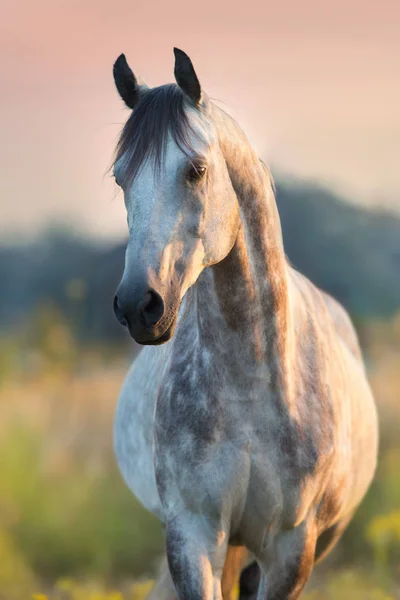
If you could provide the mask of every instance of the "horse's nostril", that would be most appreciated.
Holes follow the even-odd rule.
[[[113,309],[115,314],[117,314],[117,312],[119,312],[118,302],[118,298],[117,295],[115,295],[113,301]]]
[[[122,325],[126,326],[127,322],[125,317],[119,305],[118,301],[118,297],[116,294],[114,297],[113,303],[113,307],[114,313],[117,319]]]
[[[162,297],[154,289],[149,289],[144,296],[140,294],[139,298],[141,298],[139,302],[135,301],[135,294],[129,295],[119,295],[118,290],[114,297],[113,304],[114,312],[117,319],[121,324],[127,327],[131,330],[138,330],[143,327],[147,330],[151,330],[160,320],[164,313],[164,303]]]
[[[140,308],[143,319],[146,325],[150,327],[155,325],[161,318],[164,313],[164,303],[162,297],[154,290],[149,290],[146,294],[141,304]]]

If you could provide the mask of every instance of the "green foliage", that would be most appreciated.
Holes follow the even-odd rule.
[[[394,511],[390,513],[375,516],[367,528],[367,538],[374,548],[375,558],[377,563],[385,567],[389,564],[389,560],[391,557],[391,562],[400,561],[400,511]]]
[[[350,569],[328,574],[325,581],[316,589],[304,594],[304,600],[395,600],[393,593],[393,583],[388,585],[386,581],[361,570],[353,569]]]
[[[0,600],[17,600],[29,597],[29,594],[36,589],[37,583],[31,568],[29,566],[22,555],[16,547],[11,535],[0,529]]]
[[[27,426],[13,425],[1,439],[0,448],[0,479],[3,483],[1,493],[2,525],[15,542],[26,562],[43,577],[52,578],[62,575],[100,574],[104,577],[139,574],[149,569],[161,548],[160,526],[137,502],[121,480],[115,467],[105,473],[93,474],[86,464],[74,459],[46,469],[46,453],[51,450],[47,448],[44,440]]]
[[[33,595],[33,600],[145,600],[152,587],[153,583],[150,579],[137,582],[133,584],[123,586],[121,590],[105,586],[98,582],[88,581],[84,582],[80,582],[69,579],[61,579],[55,585],[48,595],[39,593]]]
[[[0,386],[14,374],[17,369],[18,355],[18,345],[17,341],[13,338],[3,336],[3,339],[0,340]]]
[[[59,368],[64,371],[69,370],[75,367],[78,359],[76,343],[70,327],[61,311],[52,303],[47,302],[40,305],[33,314],[31,320],[30,325],[27,331],[27,342],[30,348],[34,350],[39,356],[42,361],[42,368]]]

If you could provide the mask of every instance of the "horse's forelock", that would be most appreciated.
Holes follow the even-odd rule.
[[[165,157],[168,137],[169,133],[177,145],[188,158],[194,153],[190,139],[192,134],[197,135],[189,121],[185,108],[185,98],[180,88],[174,84],[167,84],[145,92],[123,128],[116,150],[115,163],[124,157],[124,184],[129,185],[137,175],[145,161],[149,158],[153,160],[154,167],[157,171],[161,170]]]

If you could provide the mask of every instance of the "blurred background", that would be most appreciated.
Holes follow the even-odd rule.
[[[400,598],[400,42],[400,5],[396,0],[274,1],[239,3],[205,0],[199,4],[178,0],[160,4],[122,0],[14,0],[1,0],[0,45],[1,77],[0,222],[0,600],[47,598],[54,600],[141,600],[150,588],[163,546],[161,528],[138,504],[119,476],[112,450],[112,422],[119,389],[135,347],[112,316],[112,299],[123,268],[126,225],[123,200],[108,171],[120,129],[129,115],[114,89],[111,64],[124,51],[134,71],[152,86],[173,80],[173,45],[189,52],[204,89],[239,121],[274,174],[287,254],[296,267],[340,300],[351,313],[358,330],[380,414],[381,444],[378,472],[370,492],[335,553],[316,570],[305,595],[306,599],[385,600]]]

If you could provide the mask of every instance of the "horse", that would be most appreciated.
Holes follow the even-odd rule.
[[[224,584],[224,572],[245,567],[241,577],[241,596],[256,592],[258,600],[293,600],[299,597],[316,563],[334,547],[367,491],[375,472],[378,442],[377,415],[355,330],[344,308],[293,268],[285,256],[272,176],[235,120],[205,94],[189,56],[175,47],[175,83],[150,88],[132,72],[123,53],[113,67],[115,86],[131,113],[120,135],[113,166],[116,182],[123,189],[129,233],[123,274],[114,299],[114,313],[136,342],[144,346],[126,375],[117,405],[114,434],[116,457],[124,480],[142,504],[163,522],[171,588],[180,600],[218,600],[229,597],[231,587]]]

